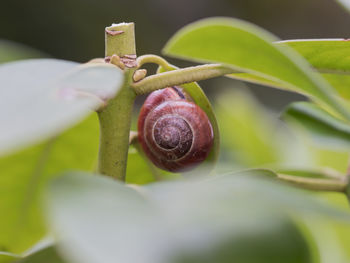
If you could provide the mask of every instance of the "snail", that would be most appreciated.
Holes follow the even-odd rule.
[[[175,86],[152,92],[145,101],[141,109],[138,121],[138,139],[147,157],[158,167],[165,170],[173,172],[180,172],[187,171],[198,165],[206,159],[213,145],[214,135],[212,126],[205,112],[199,106],[192,102],[190,97],[179,87]]]

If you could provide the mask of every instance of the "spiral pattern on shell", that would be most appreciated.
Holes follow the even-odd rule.
[[[189,100],[188,96],[178,87],[172,87],[152,92],[148,97],[141,109],[138,124],[139,141],[144,151],[150,160],[158,167],[173,172],[177,172],[189,170],[204,161],[212,148],[214,136],[212,126],[205,112],[198,106]]]

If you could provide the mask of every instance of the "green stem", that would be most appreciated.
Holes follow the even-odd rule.
[[[137,95],[149,93],[155,90],[161,89],[166,87],[184,84],[207,79],[229,74],[235,72],[235,71],[220,64],[208,64],[204,65],[197,66],[174,70],[149,76],[138,82],[131,84]]]
[[[123,86],[115,98],[109,100],[108,105],[100,111],[98,113],[100,124],[100,143],[98,165],[98,172],[102,174],[114,177],[121,180],[125,180],[127,159],[129,144],[129,134],[130,130],[133,104],[136,96],[135,92],[130,87],[132,82],[132,78],[135,68],[125,68],[124,81]],[[121,57],[125,57],[129,61],[136,53],[135,48],[134,23],[122,23],[106,28],[106,56],[111,56],[115,54]]]
[[[150,54],[146,55],[144,55],[137,58],[137,68],[139,68],[143,65],[148,63],[152,63],[157,64],[167,70],[171,70],[173,69],[169,63],[163,58],[159,56]]]
[[[348,164],[346,176],[347,186],[345,192],[349,205],[350,205],[350,158],[348,161]]]
[[[110,27],[106,27],[105,31],[105,56],[117,55],[121,57],[127,55],[135,55],[136,53],[135,37],[134,28],[134,23],[122,23],[118,24],[114,24]],[[108,32],[118,32],[118,34],[114,35]]]
[[[329,179],[309,178],[301,177],[282,174],[278,174],[277,178],[281,180],[292,184],[299,187],[310,190],[325,191],[341,192],[345,194],[347,186],[347,182],[346,180],[336,179]]]
[[[345,193],[349,204],[350,206],[350,184],[348,184],[346,188]]]

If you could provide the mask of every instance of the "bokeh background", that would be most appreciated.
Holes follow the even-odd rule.
[[[273,33],[282,39],[313,38],[341,38],[350,36],[350,15],[337,4],[336,0],[207,0],[179,0],[175,1],[159,0],[136,1],[100,0],[63,0],[59,1],[37,0],[30,1],[1,1],[0,16],[0,39],[7,39],[27,45],[56,58],[84,62],[94,57],[102,57],[104,53],[104,27],[114,22],[136,22],[137,50],[139,55],[148,53],[159,54],[168,39],[179,29],[189,23],[205,17],[220,16],[234,17],[246,20],[258,25]],[[261,89],[257,86],[249,84],[249,89],[253,90],[258,99],[270,108],[279,111],[290,101],[302,99],[297,95],[268,88]],[[222,79],[202,82],[202,86],[208,91],[211,97],[226,87],[235,85],[233,81]],[[181,66],[189,65],[183,62],[170,59],[172,63]],[[215,89],[209,88],[215,85]]]
[[[316,38],[350,38],[350,15],[334,0],[185,0],[169,1],[165,0],[131,1],[105,0],[70,0],[52,1],[48,0],[12,1],[2,0],[0,8],[0,45],[6,46],[6,49],[0,48],[0,63],[7,59],[27,57],[28,53],[19,55],[13,42],[33,48],[30,52],[33,56],[44,56],[81,62],[86,62],[92,58],[104,56],[104,28],[112,23],[124,22],[136,22],[136,39],[138,56],[146,53],[161,55],[161,50],[169,38],[179,29],[189,23],[205,17],[222,16],[239,18],[253,23],[273,33],[281,39]],[[343,174],[347,168],[348,152],[316,146],[302,136],[296,135],[282,123],[278,117],[289,102],[306,99],[300,95],[279,90],[222,78],[200,82],[215,106],[220,126],[222,138],[221,167],[225,172],[225,162],[230,164],[229,170],[251,167],[274,167],[274,165],[298,167],[305,165],[309,168],[331,168]],[[316,240],[318,252],[323,262],[350,262],[350,231],[347,225],[338,224],[322,219],[313,219],[306,222]],[[98,129],[96,115],[91,117],[74,128],[76,133],[69,131],[62,137],[71,139],[66,144],[54,150],[64,152],[55,162],[67,164],[68,168],[81,169],[80,165],[88,154],[76,156],[66,155],[67,149],[76,148],[89,148],[86,153],[92,153],[88,163],[96,157],[98,145]],[[129,183],[146,183],[154,179],[147,170],[147,165],[137,153],[132,147],[129,153],[128,175],[144,175],[136,177],[126,176]],[[321,197],[340,207],[348,208],[346,197],[335,194],[325,194]],[[191,63],[167,58],[172,63],[181,67],[191,65]],[[29,155],[21,160],[22,167],[25,159],[28,163]],[[138,107],[144,98],[140,97],[137,102]],[[71,167],[71,161],[78,167]],[[95,140],[89,138],[92,133]],[[149,67],[150,72],[156,67]],[[135,111],[136,116],[138,111],[136,106]],[[56,168],[50,167],[50,172]]]
[[[135,22],[137,51],[138,55],[149,54],[161,55],[162,48],[175,32],[189,23],[203,18],[217,16],[234,17],[248,21],[268,30],[282,40],[308,38],[350,38],[350,14],[335,0],[194,0],[190,1],[184,0],[171,1],[159,0],[138,1],[104,0],[63,0],[59,1],[33,0],[31,1],[2,1],[0,12],[0,62],[31,57],[49,57],[84,62],[96,57],[104,57],[104,28],[114,23],[125,22]],[[221,132],[221,162],[229,164],[227,170],[243,168],[259,167],[274,164],[293,166],[329,167],[345,173],[348,156],[347,152],[316,146],[302,136],[294,134],[279,117],[287,105],[294,101],[306,100],[304,96],[298,94],[221,77],[199,82],[213,104],[217,115]],[[136,121],[139,109],[145,97],[139,96],[136,103],[133,129],[136,129]],[[190,62],[167,58],[173,64],[181,67],[190,66]],[[128,170],[130,174],[145,171],[141,165],[138,171],[133,171],[134,163],[131,155]],[[147,65],[150,75],[157,67]],[[140,183],[149,182],[141,177]],[[18,52],[24,48],[25,53]]]

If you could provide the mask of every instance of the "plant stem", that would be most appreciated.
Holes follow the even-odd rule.
[[[329,179],[309,178],[301,177],[282,174],[277,174],[277,178],[281,180],[292,184],[299,187],[310,190],[325,191],[341,192],[345,194],[347,186],[347,182],[346,180],[336,179]]]
[[[216,77],[229,74],[235,72],[234,70],[226,67],[220,64],[208,64],[204,65],[197,66],[174,70],[149,76],[138,82],[131,84],[137,95],[149,93],[155,90],[161,89],[166,87],[184,84]]]
[[[171,70],[173,69],[169,63],[163,58],[159,56],[150,54],[146,55],[143,55],[137,58],[137,68],[139,68],[143,65],[147,63],[152,63],[157,64],[167,70]]]
[[[121,180],[125,180],[127,159],[129,144],[129,134],[130,130],[133,105],[136,95],[130,85],[132,82],[132,76],[135,70],[131,63],[125,70],[123,86],[115,98],[111,99],[106,107],[98,113],[100,124],[100,143],[98,165],[98,172],[102,174],[114,177]],[[134,23],[122,23],[106,28],[106,57],[117,55],[122,58],[125,58],[129,63],[132,58],[136,58],[134,30]]]
[[[105,38],[105,56],[117,55],[121,57],[127,55],[135,55],[136,53],[135,37],[134,30],[134,23],[122,23],[118,24],[114,24],[110,27],[106,27]],[[108,32],[120,32],[116,36]]]
[[[350,158],[348,161],[348,165],[346,174],[346,178],[347,186],[345,192],[349,205],[350,205]]]

